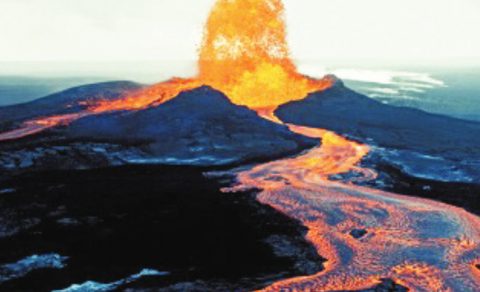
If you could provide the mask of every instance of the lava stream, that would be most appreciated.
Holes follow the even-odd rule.
[[[27,121],[22,124],[20,128],[5,132],[0,134],[0,142],[3,141],[13,140],[33,135],[44,131],[51,128],[62,125],[66,125],[77,119],[87,116],[92,113],[88,111],[83,111],[81,112],[54,116],[44,117],[39,118]]]
[[[356,165],[368,151],[368,147],[349,140],[324,130],[290,125],[291,130],[310,136],[323,138],[322,145],[299,156],[263,164],[238,174],[238,185],[225,191],[254,188],[262,190],[258,196],[258,201],[269,205],[293,218],[300,220],[308,229],[307,238],[315,247],[320,255],[326,258],[325,270],[313,276],[306,276],[280,281],[266,288],[265,291],[333,291],[366,289],[376,285],[384,278],[389,278],[414,291],[476,291],[480,284],[479,273],[475,265],[480,257],[480,219],[462,209],[429,200],[403,196],[346,183],[331,181],[328,176],[353,171],[370,177],[375,174]],[[354,230],[365,230],[368,234],[356,240],[350,233]]]
[[[17,139],[39,133],[58,126],[67,125],[76,120],[87,116],[116,111],[127,110],[131,111],[144,109],[153,106],[157,106],[172,99],[177,96],[180,92],[193,89],[201,85],[200,81],[193,79],[186,79],[174,78],[168,81],[159,83],[141,90],[135,92],[127,93],[125,97],[114,100],[101,100],[89,103],[84,103],[85,109],[79,112],[52,116],[42,117],[26,121],[17,129],[5,132],[0,134],[0,142]]]

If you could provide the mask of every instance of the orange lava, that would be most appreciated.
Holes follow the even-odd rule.
[[[234,103],[247,106],[254,109],[260,108],[275,107],[290,101],[302,99],[309,93],[327,88],[331,85],[330,80],[315,80],[298,73],[294,64],[291,59],[286,39],[286,29],[284,21],[284,8],[281,0],[218,0],[212,10],[205,27],[204,38],[200,52],[199,65],[199,80],[225,93]]]
[[[376,174],[368,170],[357,167],[357,164],[369,153],[369,146],[352,141],[330,131],[319,129],[292,125],[288,125],[291,131],[313,138],[320,138],[322,142],[322,146],[311,151],[306,155],[302,156],[302,159],[296,159],[295,163],[295,167],[307,168],[311,170],[310,174],[319,175],[326,177],[337,174],[345,173],[351,171],[363,172],[369,179],[375,178]]]
[[[0,141],[6,141],[13,140],[25,137],[39,133],[51,128],[62,125],[66,125],[79,118],[87,116],[91,114],[89,111],[81,111],[83,112],[76,113],[53,116],[39,118],[25,122],[20,128],[5,132],[0,134]]]
[[[262,190],[257,197],[259,201],[270,206],[299,221],[308,228],[307,238],[322,257],[326,258],[325,270],[315,275],[305,276],[279,281],[264,289],[264,291],[334,291],[368,289],[378,284],[384,278],[389,278],[413,291],[477,291],[480,286],[479,272],[475,265],[480,257],[480,219],[462,209],[429,200],[398,195],[355,185],[344,181],[333,181],[328,178],[332,175],[346,172],[357,172],[366,179],[375,173],[370,170],[363,170],[356,165],[369,148],[365,146],[348,140],[327,131],[302,127],[290,126],[310,136],[322,136],[324,140],[322,145],[296,157],[276,161],[257,166],[237,174],[238,185],[224,190],[231,192],[253,188]],[[349,234],[353,229],[363,229],[369,232],[358,240]]]
[[[172,99],[183,91],[193,89],[202,85],[197,79],[186,79],[174,78],[170,80],[153,85],[141,90],[127,94],[125,97],[113,100],[106,99],[87,104],[87,109],[77,113],[58,115],[38,118],[24,122],[20,128],[0,134],[0,141],[5,141],[17,139],[36,134],[51,128],[68,124],[78,119],[88,116],[112,111],[131,110],[140,110],[152,106],[157,106]]]
[[[93,113],[98,113],[123,110],[141,110],[153,106],[157,106],[174,98],[183,91],[191,90],[202,85],[197,79],[186,79],[174,78],[168,81],[159,83],[128,95],[124,98],[113,100],[103,100],[97,103],[90,105],[89,110]]]

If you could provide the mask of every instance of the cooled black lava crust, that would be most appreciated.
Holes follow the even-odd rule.
[[[323,260],[303,238],[305,229],[297,222],[256,201],[254,193],[225,194],[220,192],[221,184],[215,180],[206,178],[202,173],[205,169],[188,167],[148,166],[130,166],[125,167],[83,171],[57,171],[25,174],[8,179],[0,184],[17,191],[0,196],[0,213],[9,214],[6,219],[19,228],[21,221],[34,223],[0,239],[0,264],[10,263],[33,254],[54,253],[69,257],[66,268],[36,270],[22,278],[5,282],[0,287],[1,291],[43,291],[65,288],[74,283],[81,283],[90,280],[106,283],[121,279],[147,268],[170,272],[168,276],[146,278],[129,285],[133,288],[147,288],[170,287],[175,283],[180,290],[188,281],[207,289],[248,290],[262,287],[276,279],[321,271]],[[274,253],[271,244],[273,238],[288,238],[294,255],[287,256]]]

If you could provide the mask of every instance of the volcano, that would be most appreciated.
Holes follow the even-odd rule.
[[[403,291],[477,291],[480,284],[480,207],[478,203],[480,172],[480,124],[381,103],[348,89],[335,75],[318,79],[300,74],[291,58],[287,43],[283,3],[279,0],[217,0],[206,23],[198,63],[198,75],[185,79],[177,78],[151,85],[120,81],[80,86],[27,103],[0,108],[0,249],[7,251],[0,255],[0,289],[9,290],[110,291],[114,290],[221,291]]]
[[[390,106],[374,100],[353,91],[345,86],[341,80],[337,80],[333,86],[327,90],[313,93],[309,95],[303,100],[295,101],[282,105],[274,113],[284,122],[298,125],[321,128],[327,128],[343,135],[347,135],[364,143],[374,144],[383,147],[409,150],[431,155],[438,155],[458,160],[467,157],[476,160],[480,160],[480,149],[471,147],[476,144],[480,145],[480,123],[467,121],[440,115],[431,114],[424,111],[411,108]],[[308,114],[315,111],[315,115]]]
[[[318,144],[317,140],[291,132],[286,126],[280,125],[261,118],[253,111],[245,107],[235,105],[223,94],[209,87],[202,87],[181,93],[178,97],[158,106],[152,106],[142,110],[109,112],[85,117],[71,122],[66,126],[49,129],[36,136],[20,141],[3,145],[4,152],[0,156],[1,166],[6,171],[41,169],[78,168],[105,166],[104,161],[109,161],[113,164],[138,163],[159,163],[207,166],[244,163],[288,155]],[[71,98],[65,101],[62,97],[78,92],[88,92],[88,99],[78,93],[77,103],[92,101],[92,89],[94,85],[69,90],[22,106],[0,109],[0,112],[13,112],[7,122],[12,124],[27,117],[32,118],[31,108],[40,108],[40,114],[45,113],[39,103],[47,104],[48,111],[68,115],[83,110],[82,107],[64,109],[65,102],[72,103]],[[124,83],[99,84],[97,94],[111,93],[111,100],[119,88],[124,89]],[[123,152],[123,158],[113,152]]]

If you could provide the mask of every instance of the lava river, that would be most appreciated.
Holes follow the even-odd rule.
[[[264,291],[330,291],[367,289],[379,284],[382,279],[389,278],[413,291],[480,291],[480,274],[476,267],[480,259],[480,219],[462,209],[429,200],[404,196],[359,186],[349,182],[334,181],[329,179],[331,175],[355,171],[361,179],[372,179],[376,172],[356,166],[368,151],[368,146],[350,141],[329,131],[291,125],[290,129],[308,136],[322,138],[322,145],[296,157],[284,159],[260,165],[238,173],[238,185],[224,191],[233,192],[237,190],[254,188],[261,189],[258,200],[302,222],[308,229],[307,238],[327,261],[323,271],[315,275],[284,280],[267,287]],[[366,230],[366,235],[357,239],[350,234],[354,230]]]

